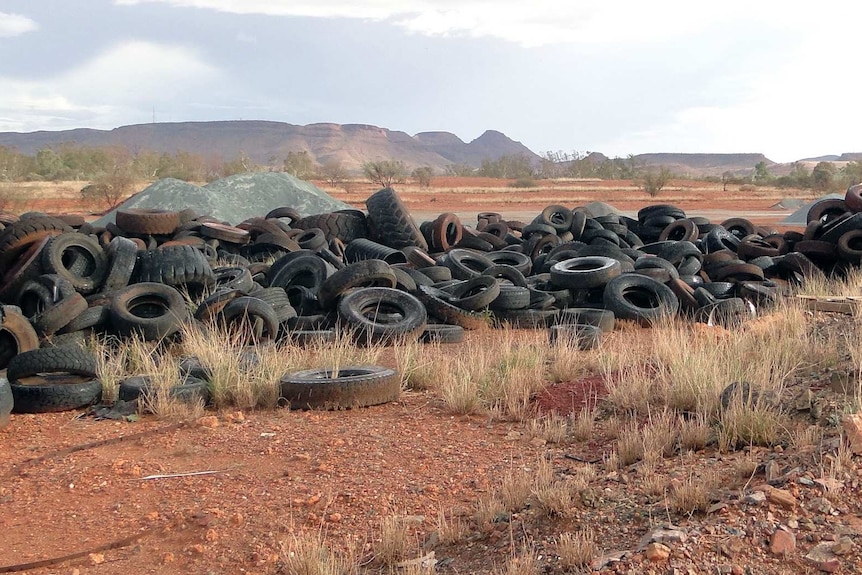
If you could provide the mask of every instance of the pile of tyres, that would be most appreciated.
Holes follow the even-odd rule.
[[[367,198],[365,211],[351,209],[302,217],[288,206],[233,226],[193,211],[117,210],[115,222],[99,228],[78,217],[30,213],[19,216],[0,214],[0,369],[5,369],[16,400],[32,390],[18,380],[33,374],[70,373],[95,377],[94,361],[78,348],[91,334],[136,335],[148,340],[171,341],[189,321],[243,330],[254,343],[287,339],[297,344],[334,339],[336,330],[346,330],[361,344],[385,344],[397,341],[459,342],[464,331],[490,325],[548,329],[552,343],[564,339],[582,348],[593,347],[618,318],[645,326],[678,315],[731,328],[754,316],[756,308],[770,304],[791,287],[811,277],[843,275],[862,262],[862,186],[852,186],[843,199],[818,201],[810,208],[806,230],[779,232],[737,217],[716,224],[667,204],[644,207],[635,218],[612,214],[594,216],[584,209],[550,204],[530,222],[510,221],[497,212],[480,212],[474,225],[467,225],[451,212],[417,225],[395,190],[386,187]],[[8,394],[0,388],[0,413]]]

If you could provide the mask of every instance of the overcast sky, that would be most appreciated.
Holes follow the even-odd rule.
[[[129,124],[157,122],[260,119],[302,124],[326,122],[370,124],[411,133],[445,129],[470,142],[487,129],[497,129],[539,153],[549,150],[600,151],[612,156],[648,152],[762,152],[777,162],[833,153],[862,151],[862,76],[859,72],[861,2],[824,0],[815,4],[766,0],[703,2],[692,0],[63,0],[0,0],[0,131],[24,132],[88,127],[106,129]]]

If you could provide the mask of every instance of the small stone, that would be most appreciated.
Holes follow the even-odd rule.
[[[204,416],[197,419],[197,424],[203,427],[211,429],[215,428],[219,426],[219,421],[217,416],[212,415],[208,416]]]
[[[810,389],[805,389],[795,401],[795,407],[797,411],[810,411],[814,397],[814,393]]]
[[[660,543],[651,543],[646,548],[644,553],[645,553],[646,558],[653,562],[665,561],[670,557],[671,549],[667,546]]]
[[[343,516],[339,513],[331,513],[328,518],[330,522],[336,523],[341,522]]]
[[[833,553],[840,556],[849,554],[853,550],[855,546],[853,540],[849,537],[843,536],[833,545],[832,550]]]
[[[781,476],[781,472],[779,464],[775,460],[771,460],[765,464],[765,469],[764,469],[766,481],[769,483],[773,483]]]
[[[812,486],[814,485],[814,481],[810,478],[808,477],[802,476],[798,478],[797,479],[797,483],[807,486]]]
[[[230,412],[225,414],[224,416],[227,421],[234,423],[242,423],[246,420],[242,411],[237,411],[235,412]]]
[[[737,565],[733,565],[731,568],[731,574],[734,575],[743,575],[744,571],[742,567]]]
[[[720,544],[719,549],[720,552],[727,557],[732,559],[742,551],[744,546],[743,541],[737,537],[732,537]]]
[[[836,544],[831,542],[821,543],[812,548],[805,557],[806,560],[820,570],[825,572],[834,573],[840,568],[840,563],[836,555],[832,551],[832,547]]]
[[[174,554],[170,552],[169,552],[162,554],[162,563],[165,564],[173,563],[176,559]]]
[[[195,554],[202,555],[205,553],[205,549],[204,545],[200,544],[194,544],[196,545],[192,545],[188,548],[190,552],[194,553]]]
[[[761,491],[756,491],[746,495],[745,500],[746,503],[752,505],[759,505],[765,502],[767,498],[765,492]]]
[[[231,523],[237,526],[243,525],[244,521],[244,516],[239,512],[238,512],[231,516]]]
[[[772,503],[774,503],[786,508],[792,509],[796,507],[797,501],[795,497],[788,491],[780,489],[770,489],[767,494],[767,499]]]
[[[825,498],[820,497],[810,500],[807,505],[808,509],[816,513],[827,514],[825,515],[831,514],[833,510],[833,506],[829,500]]]
[[[842,426],[848,441],[849,441],[851,450],[855,455],[862,455],[862,413],[847,414],[842,420]]]
[[[531,439],[529,443],[531,446],[536,447],[542,447],[546,445],[547,442],[548,441],[540,437],[534,437],[536,438]]]
[[[794,519],[789,519],[787,522],[787,527],[791,529],[797,529],[799,528],[799,524],[798,520]]]
[[[76,568],[73,568],[71,572],[71,575],[80,575],[80,570]]]
[[[205,535],[205,540],[209,542],[213,542],[218,540],[219,536],[218,537],[218,532],[214,529],[208,529]]]
[[[91,553],[88,555],[88,559],[91,565],[99,565],[105,562],[105,558],[103,554],[99,553]]]
[[[769,547],[770,552],[774,555],[783,556],[794,552],[796,548],[796,540],[794,534],[783,529],[777,529],[771,536]]]

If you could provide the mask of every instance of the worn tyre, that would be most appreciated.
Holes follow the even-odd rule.
[[[393,369],[379,366],[348,366],[337,369],[315,369],[302,371],[285,375],[280,379],[280,395],[289,405],[291,409],[346,409],[378,405],[398,400],[401,392],[401,378]]]
[[[615,277],[621,275],[621,262],[608,257],[594,256],[587,256],[568,259],[557,263],[552,266],[550,272],[550,278],[552,283],[557,286],[570,289],[589,289],[603,286]]]
[[[173,287],[157,283],[141,283],[131,285],[117,292],[110,302],[111,321],[116,331],[121,335],[128,335],[139,333],[147,340],[158,340],[176,333],[189,316],[184,297]]]
[[[5,369],[13,358],[22,353],[39,348],[39,336],[26,317],[21,313],[10,306],[1,306],[0,311],[0,369]]]
[[[383,260],[371,259],[354,262],[335,272],[322,283],[317,295],[320,306],[324,309],[329,309],[342,294],[353,288],[368,287],[379,287],[396,288],[397,279],[390,265]]]
[[[557,324],[549,327],[549,341],[551,345],[563,345],[575,348],[582,351],[595,349],[599,344],[601,340],[602,330],[596,326],[584,324]]]
[[[415,340],[424,329],[427,322],[427,312],[422,303],[412,295],[392,288],[382,287],[360,288],[343,296],[338,306],[339,317],[354,331],[354,338],[358,341],[369,344],[388,343],[398,339]]]
[[[603,297],[604,307],[612,311],[617,319],[623,319],[635,321],[641,325],[648,326],[665,317],[673,316],[678,312],[679,304],[678,298],[670,288],[648,277],[636,274],[625,274],[613,279],[606,285]]]
[[[0,429],[6,427],[10,421],[10,413],[12,412],[14,404],[14,399],[9,381],[4,377],[0,377]]]
[[[427,324],[425,329],[420,336],[421,343],[436,343],[447,344],[460,343],[464,340],[465,334],[465,329],[457,325],[441,324]]]
[[[10,382],[10,387],[14,400],[13,412],[18,413],[44,413],[65,411],[87,407],[96,404],[101,400],[102,390],[102,383],[97,380],[88,380],[80,383],[47,383],[32,385],[22,385]]]
[[[145,209],[121,209],[116,211],[116,225],[124,231],[136,234],[161,235],[172,234],[180,224],[180,214],[174,211]]]
[[[371,195],[365,202],[368,212],[368,216],[377,237],[382,243],[396,249],[414,245],[424,250],[428,250],[428,245],[408,210],[394,190],[387,187]]]
[[[94,292],[100,288],[105,279],[108,269],[108,261],[105,252],[99,243],[94,237],[73,232],[58,235],[51,238],[42,252],[42,266],[46,272],[60,275],[70,281],[77,291],[85,295]]]
[[[18,354],[10,360],[7,369],[7,377],[12,383],[16,383],[25,378],[41,374],[50,374],[65,373],[90,378],[96,378],[96,361],[93,354],[75,346],[61,346],[49,348],[40,348]]]

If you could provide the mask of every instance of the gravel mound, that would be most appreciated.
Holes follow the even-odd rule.
[[[262,215],[277,207],[290,207],[295,209],[303,216],[351,208],[348,204],[336,200],[312,184],[285,173],[260,172],[240,174],[218,180],[201,187],[171,178],[159,180],[133,196],[114,210],[106,214],[94,222],[97,226],[115,221],[116,209],[138,208],[176,210],[192,208],[200,215],[210,215],[220,220],[235,224],[249,218]]]
[[[806,226],[807,222],[807,216],[811,206],[820,201],[826,199],[843,199],[845,194],[828,194],[808,203],[806,203],[800,207],[796,211],[785,218],[781,223],[786,224]]]

